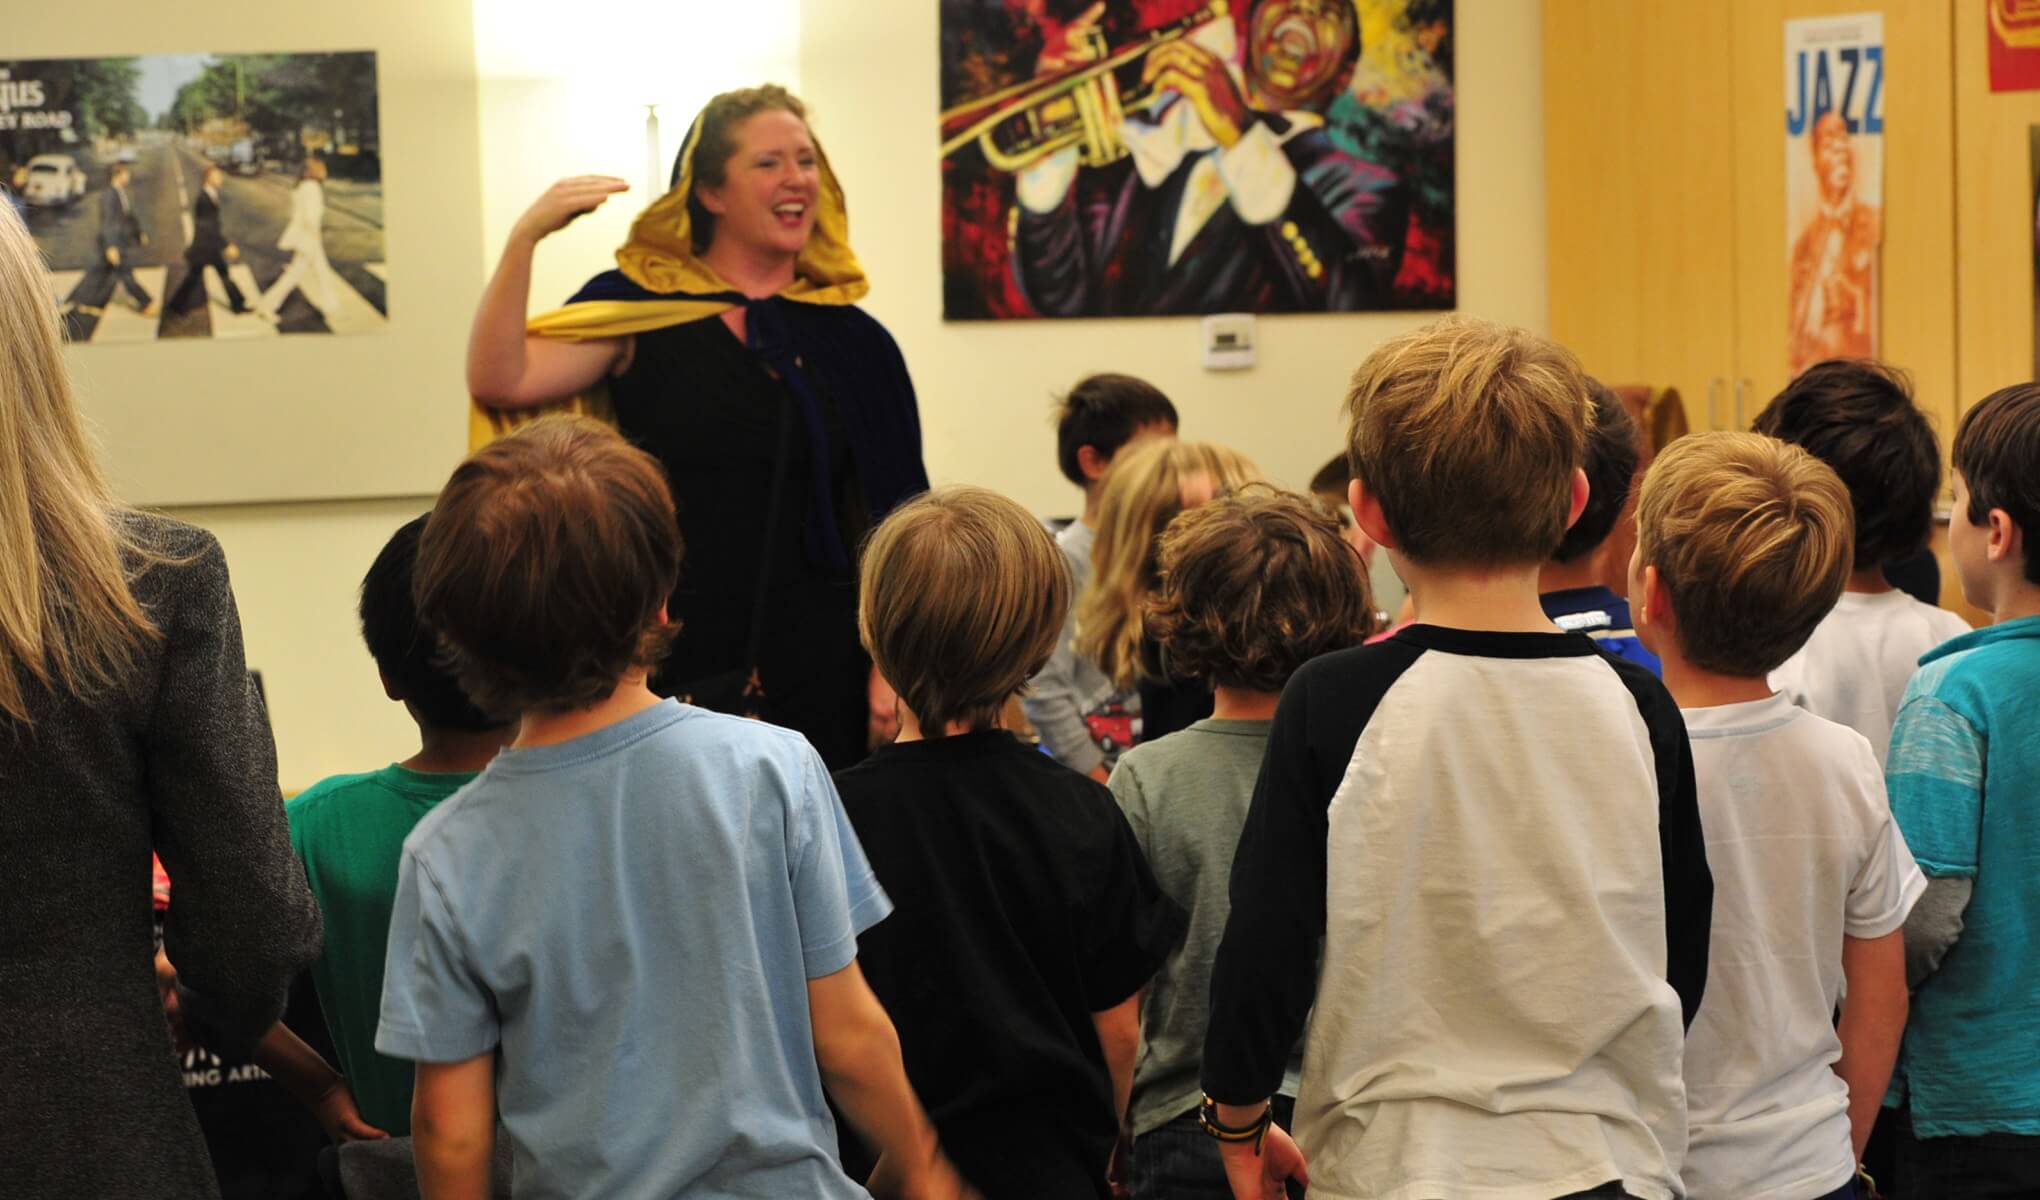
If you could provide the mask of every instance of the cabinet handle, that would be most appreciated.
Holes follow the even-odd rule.
[[[1719,410],[1719,398],[1726,381],[1720,377],[1714,377],[1708,382],[1706,416],[1709,429],[1720,429]]]
[[[1734,409],[1737,431],[1744,431],[1747,427],[1744,414],[1745,410],[1744,399],[1746,390],[1751,386],[1751,381],[1745,378],[1737,381],[1734,394]]]

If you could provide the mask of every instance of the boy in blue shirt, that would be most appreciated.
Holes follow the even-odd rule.
[[[1547,617],[1562,630],[1584,634],[1607,652],[1661,674],[1659,660],[1639,640],[1632,621],[1629,601],[1609,587],[1609,580],[1624,578],[1636,537],[1632,492],[1641,457],[1637,426],[1611,389],[1589,378],[1593,411],[1583,466],[1590,487],[1586,505],[1539,576],[1540,601]]]
[[[2040,833],[2040,568],[2040,383],[2000,389],[1964,416],[1954,444],[1955,493],[1949,545],[1965,597],[1994,616],[1996,624],[1955,638],[1926,654],[1900,706],[1886,769],[1892,811],[1930,885],[1906,925],[1907,972],[1915,991],[1892,1098],[1910,1105],[1896,1145],[1896,1197],[1946,1200],[2040,1195]]]
[[[485,447],[454,472],[422,534],[415,588],[421,620],[439,633],[463,688],[485,712],[523,714],[518,738],[471,784],[433,810],[406,839],[390,936],[377,1050],[418,1063],[412,1125],[420,1188],[426,1200],[481,1195],[499,1118],[512,1152],[514,1195],[555,1197],[864,1197],[839,1166],[824,1089],[881,1151],[870,1185],[878,1194],[955,1195],[960,1189],[904,1076],[896,1033],[856,967],[856,936],[888,912],[817,753],[790,731],[658,699],[646,682],[678,631],[664,611],[682,557],[673,504],[658,463],[594,422],[547,421]]]

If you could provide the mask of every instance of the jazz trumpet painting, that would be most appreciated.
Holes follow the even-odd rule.
[[[944,313],[950,320],[1443,309],[1455,305],[1453,10],[1447,0],[941,0]]]

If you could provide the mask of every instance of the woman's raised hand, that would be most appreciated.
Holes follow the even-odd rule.
[[[563,178],[555,183],[533,203],[519,219],[515,232],[535,242],[559,230],[576,218],[597,208],[612,195],[629,189],[629,184],[621,178],[601,175],[586,175]]]

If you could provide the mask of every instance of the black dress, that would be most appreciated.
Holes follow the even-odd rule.
[[[663,463],[674,495],[684,549],[679,584],[670,609],[682,630],[653,688],[668,696],[692,681],[743,668],[761,564],[771,561],[759,663],[767,720],[803,732],[833,770],[864,756],[870,662],[857,640],[854,568],[819,562],[808,542],[817,507],[813,490],[817,440],[825,442],[836,528],[824,531],[854,549],[872,522],[837,400],[818,386],[824,437],[816,439],[792,391],[717,318],[638,334],[630,369],[610,382],[622,433]],[[777,523],[767,526],[776,445],[784,431],[787,467]]]

